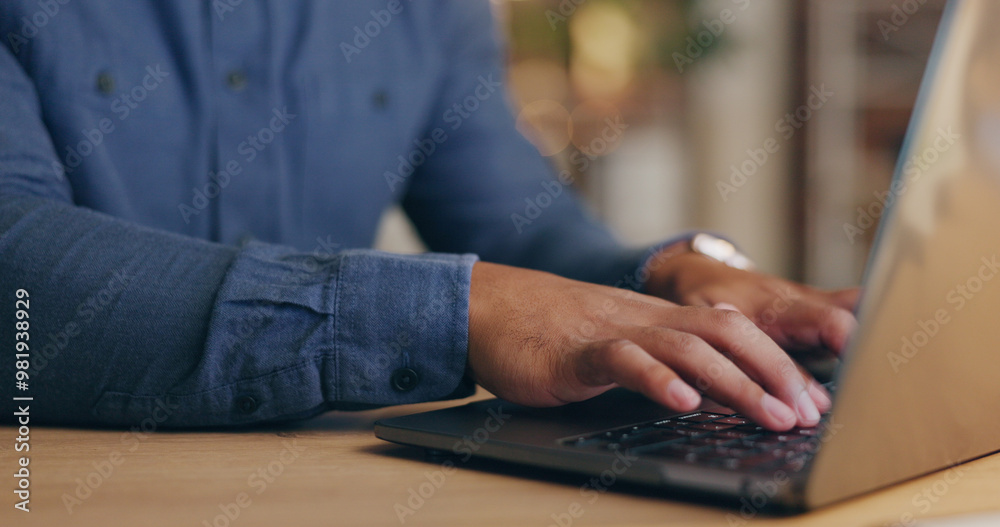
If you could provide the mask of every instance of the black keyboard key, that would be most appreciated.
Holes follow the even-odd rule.
[[[731,438],[708,436],[703,436],[701,437],[696,437],[689,440],[690,444],[693,444],[706,446],[717,447],[729,444],[734,444],[739,443],[739,441]]]
[[[713,413],[703,412],[692,414],[676,418],[682,421],[690,423],[692,422],[696,422],[698,423],[710,421],[724,417],[723,415]]]
[[[695,452],[699,460],[709,465],[732,470],[740,468],[745,465],[745,459],[749,458],[755,454],[752,450],[735,449],[726,447],[720,447],[708,450]],[[769,463],[774,460],[768,459]]]
[[[747,457],[758,453],[758,451],[754,448],[739,444],[721,446],[714,449],[715,453],[722,457],[741,458]]]
[[[749,439],[758,437],[760,434],[752,432],[747,432],[734,429],[729,429],[718,432],[715,436],[728,438],[735,439]]]
[[[731,416],[713,421],[717,423],[722,423],[736,425],[743,425],[750,424],[753,422],[748,419],[744,417],[736,416]]]
[[[659,421],[652,424],[653,427],[658,428],[665,428],[669,429],[676,428],[684,424],[679,422],[674,419],[667,419],[665,420]]]
[[[727,408],[713,408],[712,411],[698,412],[682,416],[590,434],[566,441],[567,446],[599,446],[611,450],[628,450],[638,455],[656,457],[735,470],[769,471],[780,470],[791,472],[802,470],[818,449],[819,428],[798,428],[784,432],[769,431]]]
[[[783,446],[802,441],[807,437],[796,434],[777,433],[771,432],[765,432],[755,438],[749,440],[749,442],[763,448],[767,448]]]
[[[690,425],[690,428],[711,431],[718,431],[736,427],[735,426],[737,425],[721,423],[715,421],[713,422],[706,422],[694,424]]]
[[[817,450],[816,446],[810,442],[804,441],[793,443],[787,445],[783,445],[775,450],[783,456],[791,456],[801,454],[812,454]]]
[[[691,427],[679,427],[673,430],[673,431],[684,436],[695,437],[709,434],[709,432],[705,430]]]
[[[760,433],[767,432],[767,430],[762,427],[752,423],[744,425],[738,425],[733,429],[747,432]]]
[[[745,443],[751,446],[761,449],[776,449],[781,447],[785,442],[773,437],[760,437],[752,439],[745,440]]]

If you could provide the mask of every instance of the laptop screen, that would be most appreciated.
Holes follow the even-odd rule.
[[[1000,17],[1000,2],[989,0],[960,0],[949,3],[929,63],[902,154],[885,201],[889,203],[866,274],[864,295],[859,312],[860,327],[838,376],[839,392],[833,415],[843,426],[818,455],[807,495],[810,502],[823,502],[975,457],[1000,449],[1000,356],[1000,193],[1000,33],[992,26]],[[846,464],[853,465],[849,477],[835,474]]]

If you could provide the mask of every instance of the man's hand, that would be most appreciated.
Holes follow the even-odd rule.
[[[469,340],[469,369],[476,380],[493,393],[512,402],[535,406],[551,406],[588,399],[618,385],[640,392],[657,402],[678,411],[692,411],[701,401],[695,387],[719,402],[741,412],[774,431],[816,424],[831,401],[821,386],[800,372],[793,360],[763,331],[739,311],[696,306],[682,307],[662,299],[633,292],[565,279],[551,274],[480,262],[473,267],[470,301]],[[831,339],[841,343],[847,336],[829,333]],[[738,306],[742,297],[722,295]],[[743,300],[741,310],[752,305]],[[703,305],[715,297],[706,296]]]
[[[687,252],[659,261],[654,257],[651,262],[651,273],[646,289],[653,295],[685,305],[714,307],[736,310],[744,314],[784,349],[824,348],[840,353],[857,323],[851,311],[858,300],[859,289],[824,291],[759,273],[731,268],[722,263],[696,253]]]

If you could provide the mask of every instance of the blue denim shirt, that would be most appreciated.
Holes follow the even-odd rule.
[[[31,416],[36,422],[128,424],[154,417],[163,426],[225,425],[305,417],[327,410],[420,402],[469,394],[472,386],[465,380],[470,274],[475,259],[546,270],[579,280],[636,286],[646,251],[625,249],[583,210],[567,185],[517,132],[504,93],[501,52],[487,0],[253,1],[6,0],[0,4],[0,266],[3,294],[0,322],[4,350],[14,343],[14,290],[23,289],[30,295],[30,388],[22,393],[14,389],[14,360],[0,360],[1,394],[32,396]],[[380,214],[400,203],[433,253],[413,256],[370,251]]]

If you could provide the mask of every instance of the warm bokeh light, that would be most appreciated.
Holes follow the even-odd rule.
[[[573,130],[572,141],[576,148],[589,156],[596,157],[610,154],[618,148],[625,135],[619,125],[624,122],[622,114],[616,106],[609,102],[598,100],[591,100],[577,106],[571,114],[572,130]]]
[[[517,119],[517,129],[533,143],[543,156],[552,156],[562,151],[569,145],[572,134],[572,124],[569,111],[559,102],[546,99],[542,99],[524,105]]]
[[[582,99],[597,98],[613,98],[621,96],[634,77],[634,67],[638,36],[638,28],[628,12],[618,4],[598,2],[582,5],[568,23],[572,47],[571,72],[572,83]]]
[[[528,58],[511,65],[509,71],[509,81],[513,95],[520,107],[531,102],[545,99],[555,101],[566,101],[569,97],[569,82],[566,69],[563,65],[553,60],[545,58]]]

